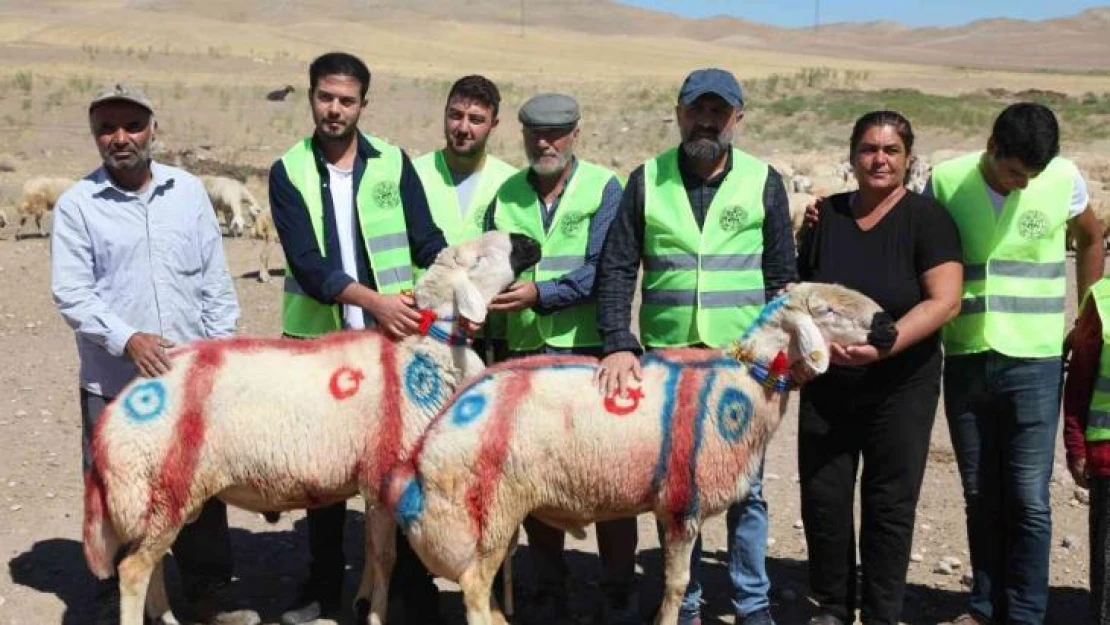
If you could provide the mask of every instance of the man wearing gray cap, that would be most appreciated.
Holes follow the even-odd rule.
[[[600,355],[601,339],[597,332],[593,293],[596,263],[605,237],[620,201],[622,185],[614,172],[576,157],[573,150],[579,134],[580,107],[574,98],[560,94],[540,94],[527,101],[519,111],[525,149],[530,166],[509,178],[501,187],[487,214],[487,228],[525,234],[543,243],[540,264],[492,301],[489,310],[507,313],[506,336],[511,359],[537,354],[563,354]],[[607,622],[613,625],[640,623],[633,588],[637,531],[635,517],[597,523],[598,538],[605,574]],[[526,615],[526,623],[545,624],[570,622],[565,584],[568,570],[563,559],[564,533],[529,517],[524,524],[535,559],[538,586],[536,597]]]
[[[682,145],[664,152],[632,172],[600,259],[597,272],[598,324],[605,355],[596,377],[603,394],[624,396],[639,389],[641,343],[631,331],[632,304],[641,260],[644,268],[640,317],[640,338],[647,349],[682,347],[721,348],[737,339],[781,288],[796,278],[795,253],[786,192],[780,177],[771,167],[731,145],[734,129],[742,118],[744,101],[740,85],[732,74],[720,69],[700,69],[689,74],[679,92],[676,113]],[[758,472],[747,499],[728,510],[727,519],[734,610],[740,625],[772,625],[768,599],[769,583],[764,562],[767,537],[767,512]],[[680,625],[700,624],[700,537],[694,547],[690,581],[679,614]]]
[[[51,244],[52,291],[58,310],[75,332],[80,362],[80,402],[82,417],[83,463],[87,474],[98,471],[102,461],[89,441],[101,412],[134,376],[153,377],[168,372],[167,348],[199,339],[228,336],[234,332],[239,309],[223,252],[220,227],[202,183],[182,170],[151,161],[151,150],[156,128],[152,104],[141,91],[126,85],[117,85],[98,94],[89,105],[90,129],[104,164],[65,192],[56,205]],[[190,605],[182,615],[190,622],[230,625],[256,625],[259,616],[251,610],[226,611],[232,570],[226,506],[215,498],[206,503],[196,521],[183,527],[172,548]],[[119,580],[107,580],[99,586],[96,624],[118,623]]]

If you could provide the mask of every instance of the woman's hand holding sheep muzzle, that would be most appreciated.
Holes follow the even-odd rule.
[[[171,364],[165,350],[174,347],[174,343],[160,336],[153,334],[138,332],[130,337],[125,346],[125,353],[136,365],[142,377],[155,377],[166,374],[170,369]]]

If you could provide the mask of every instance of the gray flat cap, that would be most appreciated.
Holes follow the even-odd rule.
[[[89,105],[89,111],[104,103],[112,101],[124,101],[133,103],[142,107],[153,113],[153,107],[150,101],[144,93],[136,87],[122,83],[117,83],[111,87],[101,90],[92,100]]]
[[[518,118],[522,125],[533,128],[556,127],[565,127],[572,126],[580,120],[580,111],[578,102],[573,98],[567,95],[554,93],[547,93],[534,96],[521,107],[518,114]]]

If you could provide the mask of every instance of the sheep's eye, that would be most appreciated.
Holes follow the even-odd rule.
[[[831,307],[825,306],[818,306],[813,309],[813,313],[812,313],[814,317],[824,317],[835,316],[837,313]]]

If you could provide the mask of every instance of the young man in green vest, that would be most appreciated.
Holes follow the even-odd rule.
[[[506,335],[510,359],[539,354],[600,355],[601,341],[596,329],[593,289],[597,257],[621,199],[621,184],[614,172],[576,157],[573,150],[579,134],[579,104],[567,94],[542,94],[532,98],[518,111],[529,167],[513,175],[501,187],[487,214],[487,229],[526,234],[543,243],[541,263],[492,301],[489,310],[507,313]],[[607,622],[613,625],[633,625],[640,622],[633,590],[637,529],[635,517],[597,523],[598,541],[606,578]],[[525,522],[538,582],[536,598],[526,616],[528,623],[537,625],[570,622],[565,584],[567,571],[563,556],[565,534],[530,517]]]
[[[269,179],[271,209],[287,262],[282,312],[283,335],[291,338],[312,338],[336,331],[376,326],[393,339],[417,333],[421,318],[410,294],[414,267],[428,267],[446,244],[442,233],[433,222],[421,184],[409,159],[400,149],[358,130],[358,121],[366,105],[371,74],[363,62],[352,55],[337,52],[323,55],[311,63],[309,96],[316,132],[295,145],[271,167]],[[311,622],[320,617],[335,617],[340,611],[344,565],[343,542],[346,503],[307,511],[311,555],[311,575],[295,605],[281,616],[283,625]],[[408,625],[439,622],[438,595],[431,578],[400,534],[394,585],[402,592]]]
[[[744,113],[741,87],[731,73],[715,68],[694,71],[686,78],[679,93],[676,113],[682,144],[666,151],[632,172],[599,261],[597,279],[598,325],[605,355],[597,377],[603,393],[625,395],[638,387],[642,346],[631,330],[632,306],[641,260],[644,268],[639,336],[648,349],[683,346],[721,348],[739,338],[764,304],[797,275],[787,196],[781,178],[772,168],[731,145],[733,132]],[[771,625],[765,557],[767,538],[767,510],[758,477],[747,500],[730,508],[727,516],[733,608],[739,625]],[[700,538],[692,556],[690,583],[680,611],[680,625],[700,624],[701,587],[698,576],[701,551]]]
[[[444,114],[445,147],[413,159],[413,164],[421,180],[436,224],[443,232],[450,246],[478,235],[483,231],[485,212],[503,182],[516,172],[516,168],[487,153],[486,148],[490,136],[499,123],[500,95],[496,84],[481,75],[469,75],[456,81],[449,92]]]
[[[1103,272],[1102,230],[1087,204],[1086,185],[1073,163],[1059,156],[1058,123],[1052,111],[1040,104],[1020,103],[1007,107],[996,119],[986,150],[935,165],[926,191],[950,211],[959,229],[964,253],[965,277],[961,313],[943,329],[946,361],[944,371],[945,408],[963,485],[973,580],[969,612],[952,621],[961,625],[993,623],[1043,623],[1047,603],[1051,522],[1049,487],[1060,408],[1060,387],[1065,336],[1066,280],[1065,235],[1069,227],[1077,239],[1076,272],[1080,299]]]
[[[1110,342],[1110,279],[1104,278],[1090,287],[1071,338],[1071,355],[1063,393],[1064,437],[1068,469],[1078,486],[1090,489],[1089,516],[1089,554],[1090,622],[1099,624],[1110,623],[1110,587],[1105,576],[1110,567],[1110,350],[1106,347]]]

